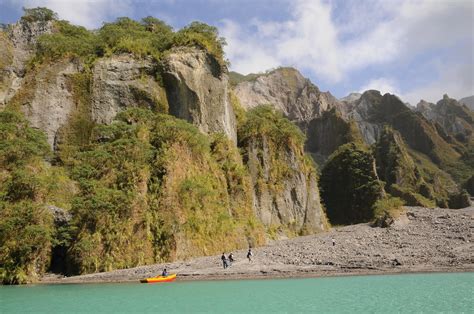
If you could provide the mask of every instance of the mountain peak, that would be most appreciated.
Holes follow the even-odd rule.
[[[356,101],[362,96],[362,94],[357,92],[353,92],[344,97],[339,99],[340,101],[344,102],[348,102],[348,103]]]
[[[325,111],[340,104],[336,98],[328,92],[321,92],[318,87],[305,77],[297,70],[291,67],[281,67],[259,75],[248,75],[242,78],[248,78],[241,81],[235,85],[235,92],[241,103],[244,108],[253,108],[261,105],[270,104],[291,120],[297,122],[307,122],[320,115]]]

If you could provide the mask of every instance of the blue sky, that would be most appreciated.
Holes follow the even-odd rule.
[[[294,66],[324,91],[328,90],[337,97],[342,97],[353,91],[361,91],[372,88],[397,94],[404,100],[416,105],[421,98],[434,102],[447,92],[451,97],[460,98],[474,94],[473,74],[474,70],[474,3],[469,0],[276,0],[195,0],[154,0],[0,0],[0,23],[14,23],[22,14],[22,7],[46,6],[57,12],[61,18],[89,28],[97,28],[105,21],[111,21],[120,16],[127,16],[137,19],[150,15],[163,19],[175,28],[179,28],[195,20],[218,26],[222,35],[227,39],[226,53],[231,63],[231,69],[243,73],[260,72],[279,66]]]

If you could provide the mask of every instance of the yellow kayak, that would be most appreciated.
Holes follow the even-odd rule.
[[[167,276],[158,276],[144,279],[140,280],[140,282],[145,283],[154,283],[167,282],[171,282],[175,280],[177,275],[175,274],[171,274]]]

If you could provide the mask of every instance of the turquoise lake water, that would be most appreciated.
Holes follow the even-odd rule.
[[[175,312],[184,313],[195,312],[218,313],[252,312],[257,313],[290,313],[301,312],[324,313],[347,313],[444,312],[474,313],[474,273],[455,273],[451,274],[423,274],[296,279],[184,282],[161,284],[95,284],[16,286],[0,286],[0,313],[72,313],[76,312],[91,313],[116,313],[120,312],[135,313],[139,312],[166,313]]]

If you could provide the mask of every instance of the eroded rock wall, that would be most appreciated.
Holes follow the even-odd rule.
[[[168,106],[164,89],[159,84],[156,79],[156,74],[157,70],[156,65],[151,59],[139,59],[127,54],[123,54],[101,59],[96,62],[93,69],[92,98],[91,110],[92,118],[95,122],[108,124],[113,120],[117,113],[128,108],[137,107],[147,108],[155,111],[166,112]]]
[[[37,40],[40,35],[53,32],[53,21],[37,21],[33,22],[20,19],[17,23],[9,25],[5,31],[0,31],[0,41],[2,52],[0,55],[1,60],[0,63],[0,109],[11,99],[20,88],[26,73],[26,69],[27,63],[32,56],[35,50],[35,45]]]
[[[444,95],[443,99],[439,100],[436,104],[429,103],[423,100],[418,103],[416,109],[417,111],[422,113],[424,117],[433,122],[438,124],[442,129],[443,132],[447,134],[446,139],[451,142],[455,139],[461,142],[466,143],[470,141],[473,137],[474,129],[474,113],[468,108],[464,106],[459,102],[451,98],[447,95]],[[454,138],[449,138],[450,136]]]
[[[319,116],[325,111],[333,107],[339,107],[340,103],[328,92],[322,92],[307,79],[302,76],[300,72],[292,68],[280,68],[269,73],[258,76],[255,80],[245,81],[239,84],[235,88],[235,93],[243,107],[247,109],[253,108],[260,105],[270,105],[283,113],[290,120],[302,125]]]
[[[249,141],[245,149],[246,153],[244,160],[249,170],[252,179],[254,198],[254,208],[257,216],[267,228],[276,229],[280,228],[298,234],[311,233],[327,229],[326,217],[320,202],[316,173],[305,161],[301,151],[299,152],[289,147],[275,151],[275,145],[265,137],[257,137]]]
[[[180,48],[172,51],[166,57],[164,61],[163,74],[164,83],[166,88],[169,106],[169,113],[179,118],[186,120],[195,125],[204,133],[223,133],[234,142],[236,142],[236,133],[235,116],[229,100],[228,91],[228,77],[226,72],[212,55],[201,50],[188,48]]]
[[[80,72],[83,66],[78,62],[71,62],[69,59],[58,62],[41,67],[37,72],[25,78],[26,82],[22,88],[25,94],[17,94],[18,104],[33,127],[44,131],[47,137],[48,143],[53,150],[56,146],[57,137],[59,129],[67,123],[69,118],[75,107],[75,102],[71,88],[70,79],[71,76]]]

